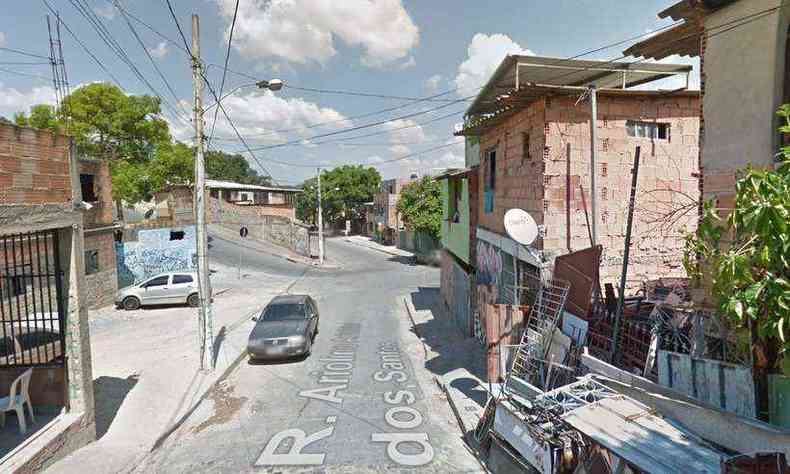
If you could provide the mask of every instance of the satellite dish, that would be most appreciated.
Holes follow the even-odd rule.
[[[504,224],[507,234],[515,241],[523,245],[530,245],[538,237],[538,227],[535,221],[531,215],[525,211],[521,209],[514,208],[507,211],[504,217]]]

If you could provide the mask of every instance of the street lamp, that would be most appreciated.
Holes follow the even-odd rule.
[[[273,79],[268,81],[264,80],[258,81],[255,85],[260,89],[267,89],[273,91],[278,91],[282,89],[284,85],[283,81],[279,79]]]

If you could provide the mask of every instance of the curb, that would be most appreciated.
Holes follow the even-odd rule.
[[[447,388],[445,383],[438,377],[434,377],[434,380],[445,395],[449,405],[455,416],[458,423],[461,428],[464,438],[466,438],[469,431],[470,431],[466,425],[459,411],[454,399],[450,394]]]
[[[415,258],[416,260],[416,255],[413,254],[409,255],[405,255],[374,246],[368,245],[354,241],[354,239],[344,238],[345,241],[361,247],[367,248],[373,250],[393,256],[408,257]]]
[[[236,369],[241,362],[246,358],[247,354],[246,348],[228,366],[217,379],[206,388],[197,400],[173,425],[160,435],[149,450],[149,454],[160,448],[163,444],[174,432],[178,430],[197,408],[207,397],[208,393],[214,389],[228,377],[232,371]]]
[[[403,299],[409,319],[411,323],[412,329],[414,333],[420,341],[422,345],[426,361],[428,357],[428,350],[427,346],[416,325],[413,315],[413,307],[405,296]]]

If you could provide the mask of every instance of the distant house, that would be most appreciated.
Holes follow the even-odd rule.
[[[381,241],[386,244],[393,245],[397,243],[398,239],[398,233],[404,228],[404,224],[399,213],[397,211],[397,205],[402,188],[417,179],[417,175],[413,175],[409,178],[399,178],[384,180],[382,181],[378,192],[374,197],[374,209],[375,231]]]
[[[263,186],[213,180],[207,180],[206,186],[211,197],[221,201],[241,206],[254,206],[258,215],[280,216],[295,220],[295,204],[297,195],[303,191],[297,188]]]

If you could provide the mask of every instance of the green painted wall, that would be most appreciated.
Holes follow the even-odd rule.
[[[452,253],[465,263],[470,264],[470,218],[468,178],[446,178],[441,181],[442,203],[443,214],[442,217],[441,240],[442,246]],[[452,221],[450,197],[450,192],[451,186],[459,186],[459,188],[461,198],[458,205],[458,210],[459,219],[457,223]]]

